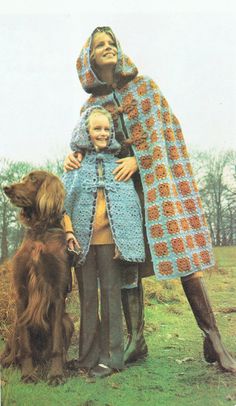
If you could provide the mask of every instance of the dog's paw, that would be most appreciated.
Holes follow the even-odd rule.
[[[21,377],[21,381],[24,383],[31,383],[36,384],[39,380],[38,376],[37,376],[36,372],[32,372],[32,373],[26,375],[22,375]]]
[[[63,375],[51,376],[49,374],[48,379],[48,384],[51,386],[56,386],[61,385],[65,383],[65,379]]]

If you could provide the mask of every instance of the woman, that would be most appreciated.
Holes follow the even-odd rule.
[[[119,43],[109,27],[98,27],[87,41],[77,61],[77,69],[81,83],[85,91],[92,94],[83,107],[81,111],[97,103],[111,112],[115,124],[116,138],[123,146],[121,158],[116,162],[120,165],[113,172],[116,180],[128,180],[133,174],[136,187],[145,206],[145,221],[148,246],[146,264],[140,266],[140,276],[145,272],[149,274],[152,267],[157,278],[163,280],[180,277],[183,288],[200,329],[204,332],[204,355],[207,362],[218,361],[223,370],[236,372],[236,363],[223,345],[207,295],[202,277],[202,271],[215,265],[210,238],[197,187],[193,177],[192,170],[180,125],[154,81],[144,76],[138,76],[137,68],[122,52]],[[136,289],[122,291],[122,299],[129,335],[129,340],[125,354],[126,362],[133,361],[148,353],[143,334],[144,325],[142,287],[141,281]],[[65,165],[66,170],[79,166],[83,157],[79,151],[74,156],[70,155]],[[149,259],[151,253],[152,263]]]

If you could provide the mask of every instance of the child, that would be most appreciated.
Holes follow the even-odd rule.
[[[63,180],[66,191],[65,209],[72,221],[75,236],[82,248],[82,252],[76,274],[78,280],[81,310],[79,361],[80,367],[89,370],[89,375],[93,377],[104,377],[110,375],[115,371],[121,370],[124,366],[124,356],[121,302],[121,278],[122,272],[137,269],[137,264],[145,260],[141,210],[138,197],[132,181],[122,182],[116,181],[112,173],[116,166],[116,155],[120,149],[120,145],[115,139],[115,134],[111,116],[106,110],[97,105],[85,111],[78,126],[74,130],[71,145],[73,150],[80,151],[85,155],[81,168],[63,175]],[[98,277],[100,284],[100,320],[98,313]]]

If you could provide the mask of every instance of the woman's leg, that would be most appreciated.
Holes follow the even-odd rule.
[[[218,361],[223,370],[236,373],[236,362],[228,352],[221,341],[220,333],[216,325],[216,321],[211,307],[201,273],[195,273],[197,274],[192,274],[186,277],[181,278],[181,282],[185,293],[193,312],[198,325],[205,335],[204,342],[204,356],[207,362],[211,362]]]
[[[125,351],[124,357],[125,363],[133,362],[144,357],[148,355],[148,350],[146,342],[144,336],[144,308],[143,291],[142,282],[140,278],[138,284],[137,288],[127,289],[121,289],[122,299],[122,304],[125,318],[127,326],[128,338],[128,342]]]
[[[101,332],[100,336],[101,342],[101,351],[99,363],[107,365],[111,368],[119,370],[124,368],[123,326],[121,304],[121,262],[113,259],[115,253],[114,250],[114,245],[101,245],[96,246],[97,260],[99,272],[101,297]]]
[[[100,329],[100,324],[98,314],[98,294],[97,271],[95,252],[94,246],[91,246],[87,255],[85,263],[81,267],[76,270],[76,274],[79,286],[80,306],[80,327],[79,350],[79,364],[81,368],[87,368],[89,369],[97,365],[100,354],[100,341],[99,337]]]

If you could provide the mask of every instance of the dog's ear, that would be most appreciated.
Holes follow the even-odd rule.
[[[62,183],[59,178],[53,175],[48,174],[42,184],[37,194],[36,199],[36,207],[40,214],[40,217],[45,218],[56,215],[62,213],[64,206],[65,191]]]

